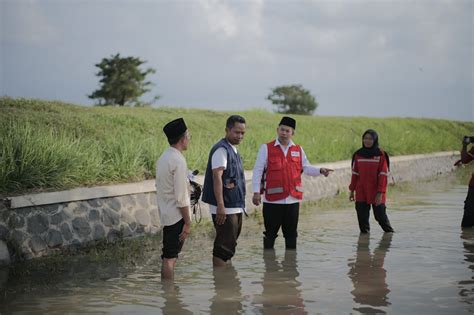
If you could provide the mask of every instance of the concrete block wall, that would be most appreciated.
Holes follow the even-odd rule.
[[[13,259],[29,259],[50,254],[65,247],[80,247],[99,240],[113,242],[120,238],[129,238],[141,236],[147,234],[154,234],[160,231],[160,224],[155,192],[128,195],[67,202],[10,209],[3,205],[0,209],[0,266],[10,263]],[[7,246],[10,253],[4,253]]]

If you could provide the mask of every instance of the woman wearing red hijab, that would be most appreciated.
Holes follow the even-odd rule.
[[[375,219],[385,232],[394,232],[386,213],[385,198],[389,173],[388,164],[388,156],[379,148],[378,141],[378,135],[374,130],[370,129],[365,131],[362,137],[362,147],[354,153],[352,161],[352,176],[350,186],[350,200],[355,202],[360,231],[362,233],[366,233],[370,232],[369,218],[371,205],[374,212]]]

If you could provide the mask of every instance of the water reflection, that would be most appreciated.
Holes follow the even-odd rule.
[[[207,248],[212,245],[207,234],[203,233],[194,236],[192,247],[200,250],[190,251],[177,271],[177,287],[162,287],[159,275],[160,260],[156,254],[161,246],[161,238],[150,246],[145,244],[137,250],[133,247],[115,247],[99,260],[83,259],[79,256],[66,257],[62,263],[37,260],[0,271],[0,314],[13,314],[85,313],[92,314],[190,314],[236,314],[350,314],[370,313],[419,314],[474,314],[474,229],[467,229],[461,234],[459,227],[459,217],[451,209],[460,209],[465,196],[465,186],[457,186],[447,191],[431,189],[429,193],[397,195],[395,199],[404,202],[390,214],[404,230],[394,235],[390,244],[390,234],[371,233],[371,238],[359,239],[347,231],[341,231],[341,226],[351,226],[354,209],[306,211],[301,217],[301,244],[297,252],[281,250],[261,252],[261,240],[255,238],[261,228],[257,220],[247,220],[247,233],[242,234],[242,247],[234,269],[221,269],[222,273],[214,274],[209,265]]]
[[[366,234],[360,234],[357,245],[357,252],[355,262],[349,263],[350,270],[348,274],[353,283],[354,289],[352,292],[354,302],[361,306],[353,309],[362,313],[386,313],[379,307],[385,307],[391,304],[388,300],[387,296],[390,291],[386,282],[387,271],[383,268],[386,254],[389,250],[393,233],[384,233],[377,247],[372,255],[369,248],[370,239],[370,235]]]
[[[66,307],[69,312],[79,310],[85,307],[84,300],[88,299],[80,295],[68,295],[73,292],[93,291],[95,286],[103,284],[112,279],[119,279],[128,273],[118,261],[109,260],[94,262],[85,257],[72,257],[68,260],[58,261],[53,259],[49,260],[34,260],[25,262],[0,271],[0,278],[4,278],[4,284],[0,286],[0,313],[30,312],[45,313],[55,312],[62,313],[62,308]],[[103,300],[103,305],[107,305],[109,295],[99,293],[94,296]],[[38,292],[32,296],[31,292]]]
[[[474,228],[464,228],[461,234],[461,238],[463,242],[465,260],[468,264],[468,268],[474,273]],[[460,293],[461,301],[467,303],[469,312],[474,312],[474,274],[471,274],[471,278],[468,280],[459,281]]]
[[[278,261],[274,250],[265,250],[263,254],[265,269],[262,284],[263,287],[261,305],[262,305],[261,314],[307,314],[300,289],[301,283],[296,279],[299,275],[297,263],[297,252],[292,250],[286,250],[283,261]]]
[[[211,300],[211,304],[210,308],[211,314],[237,314],[242,312],[242,304],[241,283],[238,277],[238,273],[232,265],[230,265],[223,268],[214,268],[213,273],[215,293],[214,297]]]
[[[163,294],[164,302],[162,309],[163,314],[194,314],[185,308],[185,304],[183,304],[182,297],[180,293],[179,287],[174,282],[170,281],[162,281],[162,290]]]

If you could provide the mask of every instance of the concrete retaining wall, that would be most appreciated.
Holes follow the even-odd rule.
[[[154,234],[160,230],[160,226],[155,193],[141,193],[137,194],[58,203],[45,205],[37,205],[19,208],[0,208],[0,239],[7,243],[11,254],[16,259],[28,259],[49,254],[56,250],[69,246],[79,247],[94,241],[105,240],[112,242],[120,238],[127,238],[139,236],[148,233]],[[2,255],[0,252],[0,265]]]
[[[160,232],[160,228],[154,180],[139,183],[89,188],[80,188],[67,191],[29,195],[8,198],[0,202],[0,267],[18,259],[29,259],[49,254],[64,248],[85,246],[99,240],[115,241],[119,238],[131,238]],[[460,155],[456,152],[442,152],[436,154],[393,157],[391,161],[392,176],[390,182],[395,182],[416,180],[452,171],[454,163]],[[317,166],[331,168],[335,170],[328,178],[303,176],[304,196],[305,200],[315,200],[336,195],[340,192],[347,190],[351,175],[350,161],[341,161],[334,163],[319,164]],[[249,213],[255,209],[251,202],[251,182],[252,172],[246,171],[248,193],[246,202]],[[205,204],[201,203],[204,217],[209,217],[208,210]],[[197,181],[203,183],[203,176],[198,176]]]

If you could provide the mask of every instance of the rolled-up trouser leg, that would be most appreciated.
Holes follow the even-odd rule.
[[[374,212],[374,216],[376,220],[385,232],[394,232],[394,231],[389,221],[388,217],[386,213],[386,208],[385,204],[381,204],[377,206],[373,205]]]
[[[362,233],[366,233],[370,232],[369,215],[370,208],[370,204],[368,204],[365,202],[361,202],[357,201],[355,205],[360,231]]]
[[[463,227],[473,227],[474,225],[474,187],[469,187],[468,193],[464,203],[464,212],[461,225]]]

